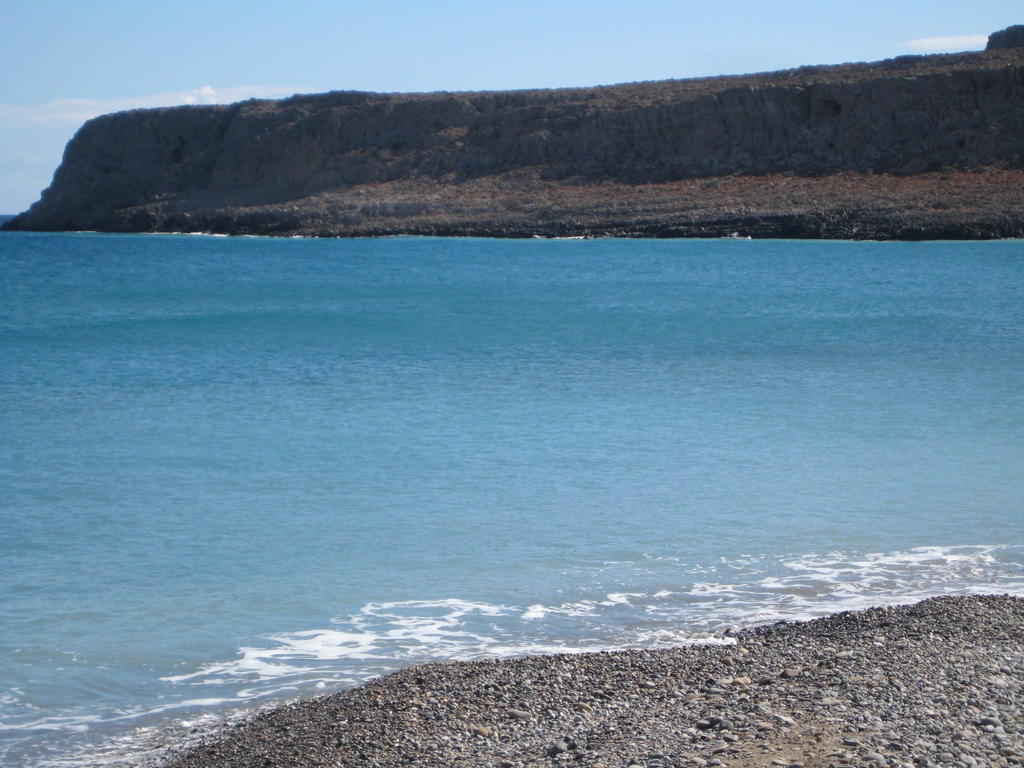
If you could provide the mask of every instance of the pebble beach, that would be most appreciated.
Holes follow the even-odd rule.
[[[227,726],[201,744],[169,751],[162,768],[470,766],[493,768],[576,766],[583,768],[730,766],[734,768],[857,766],[903,768],[930,766],[1008,766],[1024,764],[1024,598],[994,596],[938,597],[912,605],[847,612],[808,622],[783,622],[723,635],[721,644],[664,649],[554,655],[428,665],[408,668],[357,688],[267,711]]]

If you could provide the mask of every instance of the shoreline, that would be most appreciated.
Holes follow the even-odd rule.
[[[240,723],[228,724],[199,746],[168,747],[163,768],[233,768],[237,766],[493,766],[497,768],[570,765],[594,768],[637,765],[655,768],[710,766],[765,768],[772,766],[833,766],[1024,765],[1024,716],[1016,704],[1024,693],[1024,598],[990,595],[932,598],[916,604],[841,613],[807,622],[780,622],[734,633],[732,645],[705,645],[656,650],[616,651],[432,664],[404,669],[356,688],[260,712]]]
[[[89,221],[47,222],[29,211],[0,224],[3,231],[96,231],[108,233],[202,233],[212,235],[329,238],[404,236],[475,237],[502,239],[547,238],[725,238],[884,241],[979,241],[1024,238],[1024,169],[951,170],[907,176],[843,172],[815,177],[774,174],[696,178],[657,183],[639,183],[545,180],[535,173],[519,172],[453,183],[405,179],[338,190],[277,204],[183,208],[161,204],[135,207],[117,217]]]

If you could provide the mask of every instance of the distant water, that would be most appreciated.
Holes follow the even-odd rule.
[[[954,593],[1024,591],[1024,243],[871,243],[764,241],[505,241],[426,239],[333,240],[3,233],[0,246],[0,762],[7,766],[114,764],[234,711],[349,685],[407,664],[440,659],[712,641],[723,628]]]

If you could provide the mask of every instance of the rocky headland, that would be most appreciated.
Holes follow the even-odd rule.
[[[24,230],[199,231],[234,234],[344,236],[411,234],[509,236],[723,236],[911,239],[1024,237],[1024,55],[1019,26],[993,34],[986,52],[905,57],[880,62],[807,67],[779,72],[572,89],[413,94],[338,92],[219,106],[194,106],[132,111],[96,117],[78,130],[42,199],[3,227]]]
[[[354,689],[282,707],[225,727],[207,742],[167,754],[162,768],[424,767],[507,768],[706,768],[819,768],[834,767],[895,768],[1020,766],[1024,758],[1024,599],[1005,596],[935,598],[915,605],[844,613],[805,623],[779,623],[733,634],[734,644],[438,664],[410,668]]]

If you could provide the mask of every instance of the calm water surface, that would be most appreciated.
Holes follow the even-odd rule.
[[[1024,592],[1024,243],[868,243],[769,241],[502,241],[405,238],[331,241],[7,233],[0,235],[0,762],[7,766],[85,765],[137,756],[177,727],[187,729],[240,709],[348,685],[420,660],[673,644],[714,639],[722,628],[957,592]]]

